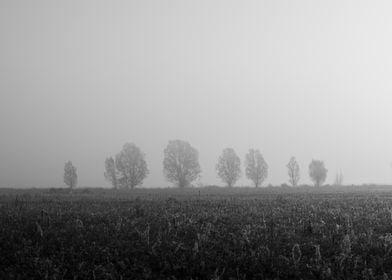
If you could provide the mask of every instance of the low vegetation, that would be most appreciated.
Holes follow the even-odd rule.
[[[0,191],[0,279],[331,279],[390,279],[392,263],[392,192],[384,191],[373,194],[349,189],[345,192],[335,193],[327,188],[286,188],[247,189],[229,188],[208,188],[204,189],[179,189],[119,191],[98,189],[85,189],[69,192],[62,190]]]

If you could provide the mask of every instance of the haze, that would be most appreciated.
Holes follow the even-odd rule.
[[[0,187],[63,187],[63,168],[66,161],[71,160],[78,170],[79,186],[111,186],[103,177],[105,157],[118,153],[125,142],[133,142],[145,152],[151,175],[144,182],[145,187],[168,187],[162,173],[163,150],[170,139],[188,140],[198,150],[202,169],[201,184],[222,184],[216,175],[215,164],[224,147],[233,147],[243,160],[248,148],[259,148],[269,166],[269,176],[263,185],[288,182],[286,165],[293,154],[301,165],[301,183],[309,183],[308,164],[313,159],[323,159],[328,170],[327,183],[332,183],[337,172],[342,170],[345,184],[388,183],[392,182],[392,78],[391,1],[196,1],[0,1]],[[238,185],[251,185],[243,176]]]

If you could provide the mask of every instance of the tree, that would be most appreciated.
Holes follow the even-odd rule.
[[[76,167],[74,167],[71,161],[69,161],[65,163],[64,170],[64,183],[71,189],[73,189],[77,184],[77,171]]]
[[[289,182],[293,187],[297,186],[300,178],[300,168],[298,163],[295,158],[296,157],[291,157],[290,161],[289,162],[286,166],[288,168]]]
[[[267,177],[268,175],[268,164],[267,164],[259,150],[252,149],[251,148],[246,156],[246,163],[245,161],[246,169],[246,175],[248,179],[252,180],[255,186],[255,187],[259,187]]]
[[[145,158],[144,154],[135,144],[131,143],[125,143],[123,147],[119,154],[116,155],[115,160],[115,165],[117,169],[120,174],[117,184],[123,188],[130,188],[132,189],[141,184],[147,176],[149,172]]]
[[[116,189],[118,188],[118,177],[116,168],[115,163],[115,161],[113,157],[108,157],[110,158],[106,158],[105,163],[105,171],[104,175],[106,179],[107,180],[111,182],[115,190]]]
[[[335,180],[334,182],[334,186],[342,186],[343,184],[343,175],[341,171],[340,172],[336,174]]]
[[[224,149],[221,156],[220,157],[216,166],[216,169],[219,177],[230,187],[234,186],[235,184],[241,176],[240,159],[232,148],[227,148],[225,149]]]
[[[167,146],[164,151],[163,172],[168,181],[173,183],[182,188],[189,186],[191,182],[197,179],[201,173],[201,169],[199,164],[198,155],[198,151],[187,142],[182,140],[170,140]]]
[[[317,160],[312,160],[312,161],[309,166],[309,175],[311,179],[314,183],[316,187],[318,187],[322,185],[326,179],[327,173],[328,170],[325,168],[324,163],[323,161]]]

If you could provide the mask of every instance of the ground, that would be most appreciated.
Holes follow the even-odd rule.
[[[325,187],[317,189],[312,187],[290,188],[238,188],[140,189],[119,191],[104,189],[77,189],[71,192],[61,189],[0,190],[0,279],[334,279],[392,279],[392,187],[352,186],[339,188]]]

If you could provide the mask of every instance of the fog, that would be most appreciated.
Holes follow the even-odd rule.
[[[169,185],[162,175],[163,150],[170,139],[188,140],[198,150],[202,173],[200,184],[222,184],[216,175],[215,166],[218,158],[224,148],[233,147],[243,161],[248,148],[259,148],[269,166],[269,175],[263,185],[288,182],[286,166],[291,156],[296,156],[301,168],[301,183],[309,183],[308,166],[312,159],[323,160],[328,170],[327,183],[332,183],[337,172],[342,170],[345,184],[392,183],[392,78],[391,1],[185,1],[48,1],[0,1],[0,187],[63,187],[63,168],[66,161],[71,160],[78,170],[79,186],[111,186],[103,177],[105,157],[118,153],[125,142],[133,142],[145,152],[150,173],[143,187],[164,187]],[[252,185],[243,175],[237,185]]]

